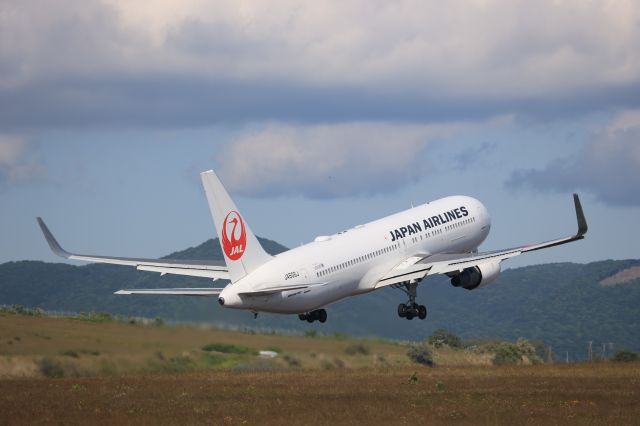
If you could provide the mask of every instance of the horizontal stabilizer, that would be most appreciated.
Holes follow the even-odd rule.
[[[119,295],[169,295],[192,296],[218,296],[223,289],[219,288],[169,288],[165,289],[124,289],[113,293]]]

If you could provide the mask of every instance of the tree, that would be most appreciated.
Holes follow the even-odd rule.
[[[640,359],[640,355],[637,353],[629,351],[618,351],[613,358],[613,361],[620,362],[632,362],[639,361]]]
[[[462,340],[457,336],[453,334],[444,328],[441,328],[434,331],[432,335],[428,339],[428,343],[432,345],[438,349],[444,345],[454,348],[458,348],[462,347]]]

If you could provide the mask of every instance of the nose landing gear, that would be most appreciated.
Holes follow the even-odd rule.
[[[406,318],[407,320],[411,320],[416,317],[423,320],[427,317],[427,308],[423,305],[418,305],[415,301],[417,294],[417,280],[400,284],[394,287],[402,290],[409,296],[409,300],[406,304],[402,303],[398,305],[398,316],[402,318]]]
[[[320,310],[315,310],[307,313],[299,314],[299,319],[302,321],[306,321],[310,323],[312,323],[317,320],[322,323],[325,323],[327,319],[327,313],[325,309],[318,309]]]

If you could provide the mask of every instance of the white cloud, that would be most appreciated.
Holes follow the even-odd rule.
[[[253,196],[300,195],[316,198],[368,195],[390,192],[417,181],[428,173],[431,166],[425,152],[433,141],[444,139],[472,126],[462,123],[447,125],[402,125],[371,123],[354,123],[333,125],[298,126],[273,124],[261,130],[240,136],[225,147],[215,159],[230,191]]]
[[[640,110],[628,110],[615,117],[606,128],[595,134],[590,142],[584,145],[574,158],[565,158],[554,161],[541,170],[521,170],[513,174],[507,185],[511,187],[528,187],[541,191],[575,191],[584,190],[593,194],[604,203],[621,206],[640,206]]]
[[[11,135],[0,135],[0,186],[17,183],[28,182],[42,178],[46,173],[46,168],[34,157],[33,150],[33,145],[28,142],[25,138]]]
[[[381,92],[407,92],[441,96],[541,98],[636,83],[640,80],[640,25],[640,4],[632,0],[586,2],[581,0],[558,2],[554,0],[526,1],[428,1],[410,0],[393,2],[360,0],[325,2],[302,2],[290,0],[275,2],[223,0],[212,2],[203,0],[143,2],[112,0],[105,2],[81,0],[25,0],[3,3],[0,8],[0,64],[5,88],[62,75],[93,77],[109,75],[123,76],[168,73],[218,80],[263,81],[282,81],[314,86],[343,85]]]

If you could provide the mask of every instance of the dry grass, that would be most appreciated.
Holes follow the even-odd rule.
[[[314,370],[259,372],[212,371],[177,375],[164,374],[74,379],[6,379],[0,381],[0,424],[30,424],[53,423],[76,424],[96,423],[111,424],[306,424],[310,425],[347,424],[636,424],[640,414],[640,365],[593,364],[505,367],[473,367],[423,368],[417,370],[417,382],[411,385],[408,379],[414,370],[405,368],[320,371]]]
[[[29,376],[29,372],[38,374],[38,366],[44,358],[62,364],[65,376],[87,376],[109,374],[152,372],[162,370],[172,370],[171,359],[189,359],[193,361],[187,369],[211,368],[211,364],[201,348],[210,343],[221,343],[247,347],[255,351],[277,348],[281,355],[268,363],[258,360],[252,355],[219,355],[220,362],[214,366],[224,368],[254,365],[258,368],[289,368],[293,366],[314,369],[406,366],[411,364],[406,355],[407,347],[393,342],[319,337],[301,337],[244,333],[215,329],[188,327],[161,327],[134,325],[119,323],[97,323],[59,318],[13,315],[5,314],[0,319],[0,377],[17,377]],[[348,354],[348,348],[356,343],[367,347],[368,354]]]
[[[245,424],[556,424],[636,424],[640,414],[640,363],[620,364],[610,363],[500,367],[487,366],[489,359],[474,359],[470,353],[445,348],[435,352],[436,368],[420,367],[409,363],[406,346],[380,341],[258,335],[192,328],[146,327],[115,323],[94,323],[53,318],[6,315],[0,318],[0,424],[203,424],[222,425]],[[274,360],[261,360],[251,354],[211,354],[200,349],[208,343],[221,343],[259,350],[278,347],[281,354]],[[63,378],[43,378],[43,370],[50,376]],[[409,380],[415,371],[416,380]]]

